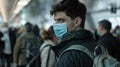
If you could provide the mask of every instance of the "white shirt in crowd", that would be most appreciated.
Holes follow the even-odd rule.
[[[4,37],[3,35],[2,39],[5,43],[4,52],[6,54],[11,54],[12,53],[11,48],[9,35],[8,30],[7,28],[6,28],[2,30]]]
[[[8,33],[4,33],[4,37],[6,41],[5,42],[4,53],[7,54],[11,54],[11,47],[10,43],[9,34]]]

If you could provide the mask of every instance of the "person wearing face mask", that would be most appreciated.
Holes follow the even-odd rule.
[[[118,37],[120,41],[120,29],[119,29],[117,30],[116,31],[117,37]]]
[[[98,29],[100,33],[100,40],[99,38],[98,43],[105,43],[102,45],[106,48],[107,48],[108,51],[111,56],[115,58],[119,61],[120,61],[120,43],[119,39],[114,36],[113,35],[110,31],[111,31],[112,24],[111,23],[111,22],[105,19],[100,21],[99,20],[99,25]]]
[[[116,30],[116,34],[119,35],[120,35],[120,30],[118,30],[120,29]]]
[[[118,27],[115,32],[115,33],[120,40],[120,26],[118,26]]]
[[[91,51],[93,52],[96,45],[96,41],[95,43],[94,38],[91,32],[87,30],[84,29],[85,19],[87,10],[85,5],[80,2],[78,1],[80,0],[62,0],[62,1],[58,3],[52,7],[51,13],[54,17],[54,20],[57,22],[53,24],[53,29],[57,38],[58,38],[59,42],[56,46],[52,47],[51,47],[54,51],[58,59],[57,62],[58,60],[57,65],[57,67],[89,67],[87,66],[92,67],[93,61],[89,56],[82,52],[77,50],[70,50],[66,52],[63,54],[61,53],[65,50],[70,47],[74,45],[83,46],[87,48]]]
[[[3,40],[2,39],[3,35],[1,31],[0,32],[0,67],[3,67],[4,63],[4,59],[2,58],[4,58],[3,53],[5,44]]]
[[[12,60],[13,56],[12,58],[13,52],[13,50],[16,38],[15,31],[13,29],[12,31],[10,27],[9,29],[8,23],[3,23],[2,29],[1,30],[3,34],[3,37],[0,39],[5,42],[5,43],[4,47],[5,45],[4,49],[3,53],[4,51],[4,59],[5,59],[7,63],[7,67],[11,67]]]
[[[118,24],[113,31],[112,30],[113,35],[119,38],[120,40],[120,26]]]

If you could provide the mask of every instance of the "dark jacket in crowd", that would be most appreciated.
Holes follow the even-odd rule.
[[[14,58],[14,62],[21,66],[22,65],[26,65],[28,63],[25,55],[25,49],[26,43],[25,38],[28,39],[33,39],[34,38],[36,42],[36,43],[40,43],[39,38],[34,36],[34,34],[30,32],[26,32],[24,33],[16,40],[16,44],[15,44],[13,56]]]
[[[99,40],[98,43],[103,43],[105,48],[107,48],[109,52],[109,54],[115,58],[117,58],[120,62],[120,43],[119,39],[114,36],[110,33],[108,33],[104,34]]]
[[[13,51],[16,41],[16,33],[15,29],[11,28],[9,28],[9,33],[10,43],[12,47],[11,46],[12,51],[12,55],[13,55]]]
[[[12,55],[11,53],[11,58],[12,60],[11,61],[13,62],[13,54],[14,48],[16,41],[16,33],[14,28],[9,28],[8,31],[9,38],[11,47]]]
[[[55,51],[55,53],[58,58],[60,54],[66,49],[72,45],[77,45],[75,44],[80,45],[81,45],[86,47],[93,52],[96,45],[96,44],[93,37],[92,33],[86,30],[78,30],[80,31],[72,32],[71,32],[65,35],[63,38],[61,43],[54,47],[51,48]],[[80,51],[75,50],[71,50],[69,51],[64,53],[59,59],[57,65],[57,67],[92,67],[93,63],[93,61],[89,56],[84,53]]]
[[[3,52],[5,44],[4,41],[1,40],[1,39],[3,36],[2,32],[0,32],[0,56],[1,58],[3,56]]]
[[[12,54],[10,55],[11,59],[13,59],[13,51],[16,40],[16,34],[14,28],[8,28],[8,33],[10,42]],[[4,50],[5,42],[3,46],[2,45],[2,50]],[[0,35],[2,34],[2,36],[5,34],[1,32]],[[14,60],[10,60],[12,61]]]

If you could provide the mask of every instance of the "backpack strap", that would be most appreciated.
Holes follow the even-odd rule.
[[[51,48],[49,48],[48,54],[46,62],[46,67],[48,67],[50,54]],[[40,52],[42,53],[43,50],[47,47],[51,47],[53,45],[48,44],[46,45],[42,48]]]
[[[81,45],[73,45],[69,47],[60,54],[59,58],[66,52],[70,50],[77,50],[82,52],[86,54],[92,59],[94,59],[94,55],[93,52],[92,52],[87,48]],[[59,60],[59,59],[58,58],[58,60]]]
[[[49,44],[46,45],[40,50],[41,54],[44,49],[45,48],[49,46],[49,47],[53,46]]]
[[[48,67],[50,56],[51,52],[50,54],[51,50],[51,48],[49,48],[47,59],[46,63],[46,67]]]
[[[97,50],[100,49],[101,54],[104,54],[109,55],[109,53],[108,49],[104,47],[104,43],[100,43],[100,41],[97,46],[95,48],[94,52],[94,56],[97,56]]]
[[[38,53],[38,54],[35,55],[37,56],[34,56],[26,66],[26,67],[30,67],[30,64],[41,54],[44,49],[45,48],[49,46],[49,47],[53,46],[49,44],[45,45]],[[41,60],[40,59],[40,61],[41,61]]]

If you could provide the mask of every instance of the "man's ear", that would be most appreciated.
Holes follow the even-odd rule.
[[[81,17],[76,17],[75,20],[75,27],[80,27],[80,26],[82,22],[82,21]]]

